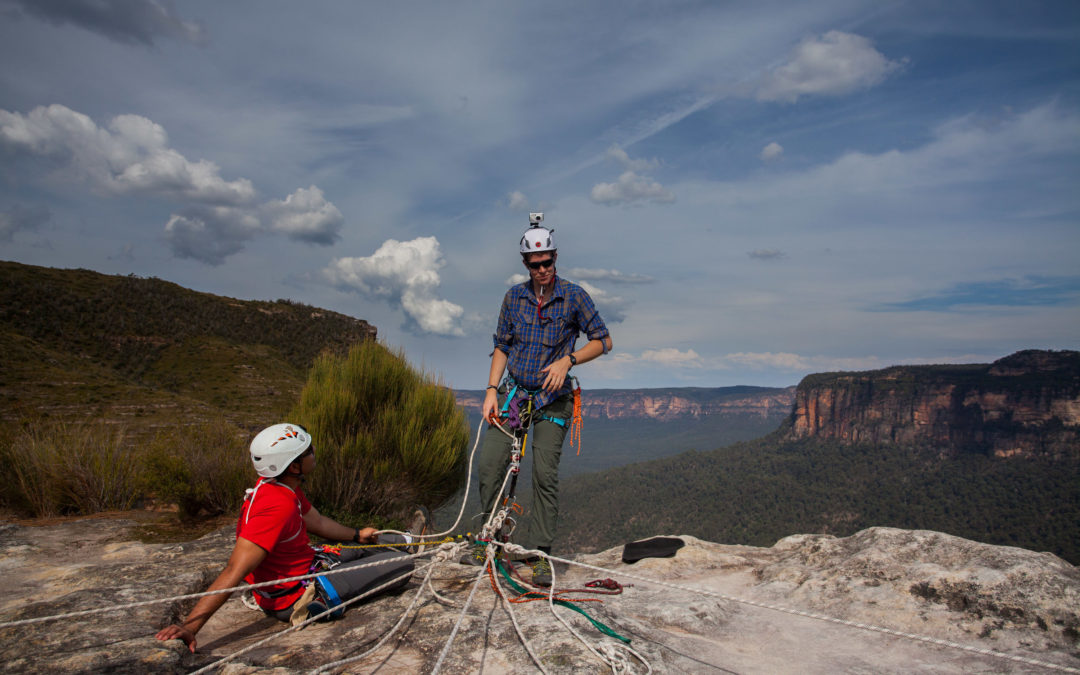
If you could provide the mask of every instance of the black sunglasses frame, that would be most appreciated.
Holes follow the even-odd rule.
[[[532,270],[538,270],[544,267],[550,267],[554,266],[555,262],[555,258],[553,257],[545,260],[537,261],[525,262],[525,265]]]

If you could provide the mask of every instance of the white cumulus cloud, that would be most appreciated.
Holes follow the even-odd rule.
[[[633,171],[625,171],[615,183],[599,183],[592,188],[590,195],[592,201],[599,204],[610,205],[626,204],[643,201],[648,201],[656,203],[671,203],[675,201],[675,197],[673,193],[651,178],[639,175]]]
[[[332,261],[323,271],[324,279],[340,289],[359,293],[373,299],[381,300],[402,309],[406,317],[405,327],[413,332],[455,336],[465,335],[460,323],[465,311],[461,306],[437,297],[440,281],[439,270],[444,264],[439,243],[435,237],[422,237],[409,241],[386,240],[371,256],[339,258]]]
[[[274,200],[262,205],[268,217],[269,229],[281,233],[298,240],[327,245],[331,244],[336,240],[344,218],[335,205],[326,200],[322,191],[314,185],[307,188],[300,188],[281,201]]]
[[[337,240],[344,219],[337,207],[327,200],[319,187],[299,188],[283,200],[271,200],[259,205],[253,183],[246,178],[224,179],[218,166],[207,160],[191,161],[169,146],[165,128],[139,115],[117,115],[104,128],[97,125],[90,117],[59,104],[35,108],[25,115],[0,109],[0,146],[22,153],[49,159],[58,175],[106,196],[138,196],[167,200],[180,206],[165,224],[164,237],[176,256],[195,259],[211,265],[221,265],[228,256],[240,251],[248,240],[263,233],[278,233],[300,241],[328,246]]]
[[[784,149],[778,142],[771,142],[764,147],[760,154],[760,158],[764,161],[770,161],[779,158],[782,154]]]
[[[756,99],[763,101],[779,101],[793,103],[801,96],[814,95],[840,95],[879,84],[889,75],[902,67],[903,62],[890,60],[874,48],[872,42],[863,36],[832,30],[820,36],[804,39],[793,51],[789,60],[766,75],[756,91]]]
[[[232,182],[221,178],[219,166],[205,160],[191,162],[169,147],[165,130],[147,118],[135,115],[119,115],[105,128],[98,127],[88,116],[58,104],[36,108],[25,115],[0,109],[0,142],[9,147],[54,159],[71,178],[87,183],[97,191],[112,195],[138,193],[207,203],[236,204],[251,200],[255,193],[252,183],[243,177]]]

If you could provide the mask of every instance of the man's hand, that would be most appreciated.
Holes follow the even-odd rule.
[[[560,390],[572,365],[568,355],[553,362],[540,371],[546,375],[542,388],[546,391],[551,392],[556,392]]]
[[[161,630],[155,635],[156,639],[164,641],[175,639],[182,639],[185,643],[191,653],[195,653],[196,647],[196,638],[194,633],[178,624],[173,624]]]
[[[357,537],[359,539],[360,543],[373,544],[377,543],[377,529],[371,527],[360,528]]]
[[[490,422],[492,415],[498,410],[498,404],[497,391],[493,387],[486,390],[485,397],[482,406],[482,418],[485,420]]]

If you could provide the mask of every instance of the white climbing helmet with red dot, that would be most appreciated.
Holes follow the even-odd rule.
[[[530,227],[523,235],[520,241],[520,251],[522,254],[538,252],[553,251],[557,250],[553,236],[554,229],[543,228],[540,224],[544,217],[544,213],[530,213]]]
[[[288,466],[311,446],[312,440],[310,434],[300,425],[281,423],[268,427],[257,434],[250,444],[250,453],[256,472],[263,477],[274,477],[283,473]]]

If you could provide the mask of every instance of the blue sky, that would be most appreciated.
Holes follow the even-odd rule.
[[[381,339],[456,388],[482,388],[501,296],[523,271],[515,248],[530,211],[543,210],[560,246],[559,274],[590,289],[613,333],[615,352],[578,370],[584,387],[791,385],[810,372],[877,368],[895,364],[990,361],[1022,348],[1080,349],[1080,5],[1074,2],[853,2],[337,3],[0,0],[0,259],[159,277],[202,291],[246,299],[289,298],[366,319],[378,327]]]

